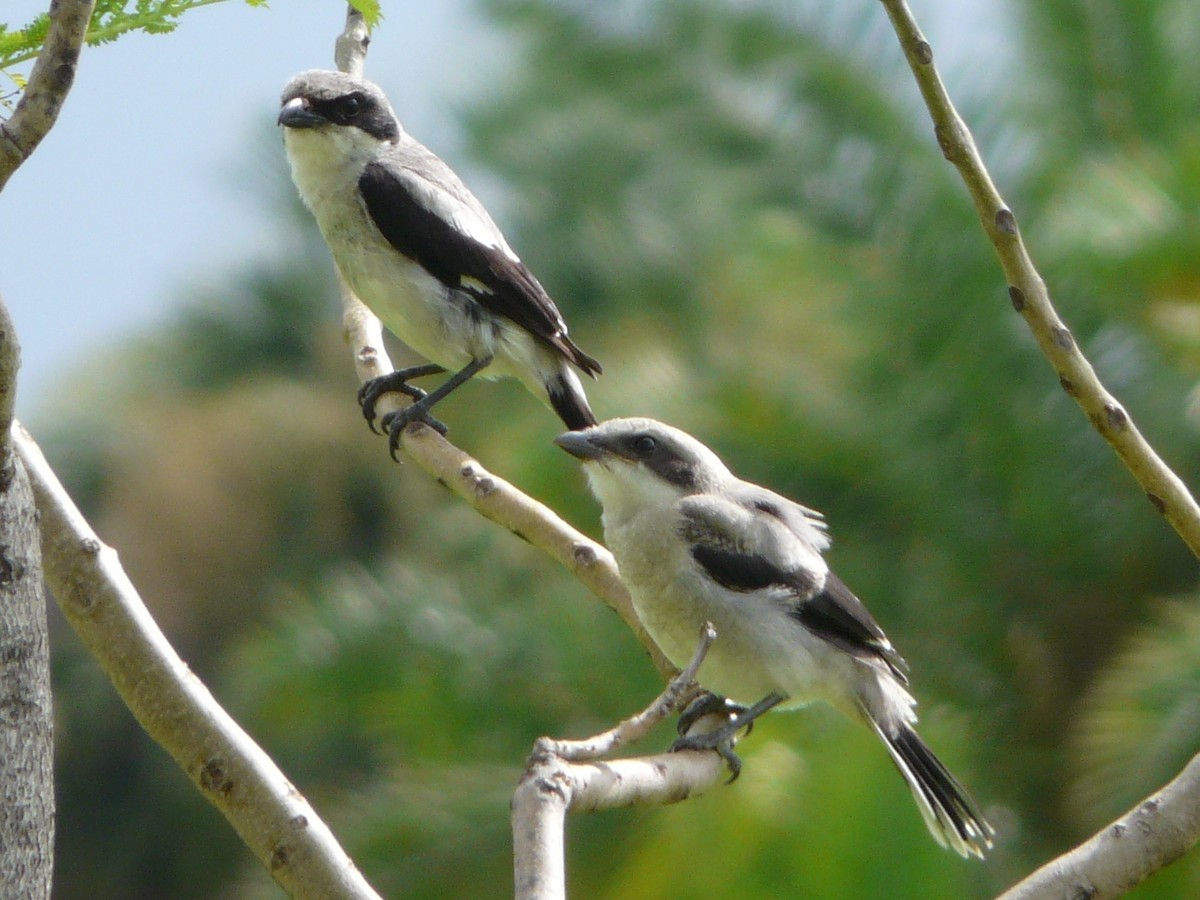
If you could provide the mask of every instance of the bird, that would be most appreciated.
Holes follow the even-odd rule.
[[[675,749],[712,749],[722,754],[736,779],[741,764],[731,746],[736,733],[766,711],[824,701],[866,724],[881,740],[905,780],[934,839],[963,856],[983,857],[995,834],[969,793],[915,732],[915,700],[908,690],[907,665],[864,605],[829,568],[822,555],[831,545],[823,515],[765,488],[737,478],[710,448],[681,430],[648,418],[620,418],[558,436],[555,444],[581,460],[590,488],[601,505],[604,535],[643,626],[672,663],[683,669],[694,653],[701,627],[710,622],[717,633],[696,678],[706,693],[682,715]],[[708,712],[725,712],[725,726],[708,734],[686,734],[695,719]]]
[[[314,216],[341,275],[355,293],[394,334],[429,361],[367,381],[358,392],[364,415],[374,429],[376,402],[386,392],[399,390],[414,401],[383,421],[393,458],[404,426],[421,420],[445,435],[446,426],[430,414],[431,407],[474,376],[513,376],[551,406],[569,430],[597,423],[575,370],[596,377],[602,366],[573,342],[561,313],[545,289],[514,252],[485,208],[444,161],[404,131],[385,94],[376,84],[335,71],[313,70],[294,75],[283,91],[278,119],[293,180],[302,200]],[[450,371],[450,376],[430,392],[409,383],[413,379]]]

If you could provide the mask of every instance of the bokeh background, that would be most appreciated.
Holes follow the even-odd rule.
[[[994,854],[981,865],[937,848],[875,737],[823,708],[768,717],[740,747],[748,767],[738,783],[676,807],[575,817],[568,833],[570,889],[576,898],[986,898],[1076,842],[1177,772],[1200,745],[1200,631],[1195,562],[1061,389],[1018,316],[962,186],[940,154],[881,7],[874,2],[467,0],[449,4],[388,3],[367,64],[413,132],[465,173],[565,312],[576,340],[607,367],[590,393],[599,415],[652,414],[702,436],[741,474],[827,512],[835,542],[830,562],[869,605],[912,665],[925,736],[980,800],[1000,833]],[[375,887],[388,897],[503,897],[511,893],[508,799],[534,738],[590,734],[638,708],[659,689],[652,667],[615,617],[536,551],[474,515],[412,465],[393,465],[358,413],[327,252],[292,191],[274,122],[278,88],[297,69],[329,65],[342,5],[308,0],[261,11],[230,2],[194,12],[173,35],[133,37],[89,52],[59,128],[3,195],[0,286],[17,319],[28,372],[19,408],[104,539],[113,544],[172,642],[329,821]],[[1077,340],[1154,444],[1190,485],[1200,484],[1196,383],[1200,365],[1200,9],[1190,0],[1010,0],[996,4],[915,1],[940,64]],[[65,624],[54,622],[60,820],[55,893],[59,897],[276,898],[278,890],[162,751],[146,739]],[[475,383],[442,408],[455,441],[597,537],[598,512],[573,461],[550,445],[557,422],[517,385]],[[1200,896],[1200,859],[1192,854],[1132,893],[1141,898]]]

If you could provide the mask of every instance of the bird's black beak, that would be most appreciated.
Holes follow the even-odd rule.
[[[604,450],[594,442],[588,430],[567,432],[554,439],[555,444],[577,458],[584,461],[598,459],[604,455]]]
[[[292,128],[311,128],[327,124],[327,120],[310,109],[307,101],[301,97],[297,97],[285,102],[279,114],[276,124]]]

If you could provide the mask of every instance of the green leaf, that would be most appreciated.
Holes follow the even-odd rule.
[[[379,0],[349,0],[350,5],[355,9],[362,14],[369,28],[374,29],[382,19],[381,5]]]

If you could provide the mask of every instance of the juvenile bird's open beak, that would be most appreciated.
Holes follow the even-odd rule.
[[[600,459],[604,454],[604,450],[592,441],[590,434],[586,430],[566,432],[553,440],[555,444],[577,458],[584,461]]]
[[[277,119],[277,124],[282,126],[296,128],[310,128],[328,124],[325,118],[311,111],[306,100],[301,97],[296,97],[284,104]]]

